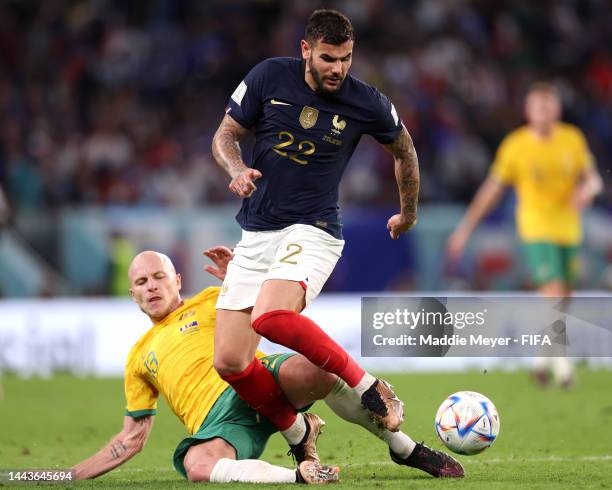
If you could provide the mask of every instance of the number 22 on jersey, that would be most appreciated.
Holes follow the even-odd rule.
[[[304,156],[308,156],[314,154],[316,148],[314,143],[308,140],[302,140],[297,143],[297,153],[289,154],[285,149],[290,150],[295,141],[295,138],[292,133],[285,131],[278,132],[278,138],[282,141],[272,148],[276,153],[284,157],[286,157],[299,164],[304,165],[308,165],[308,160],[299,157]]]

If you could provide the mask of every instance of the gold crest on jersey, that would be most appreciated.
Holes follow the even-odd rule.
[[[311,107],[305,106],[302,110],[299,117],[299,121],[301,125],[304,129],[308,129],[312,128],[316,124],[319,112],[318,110]]]

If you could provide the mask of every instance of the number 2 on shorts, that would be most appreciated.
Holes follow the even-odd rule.
[[[292,257],[302,252],[303,248],[302,246],[296,243],[290,243],[289,245],[288,243],[286,250],[290,252],[290,253],[279,260],[279,262],[284,263],[295,265],[297,265],[297,261],[288,260]]]

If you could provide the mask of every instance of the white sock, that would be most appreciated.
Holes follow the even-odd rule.
[[[360,398],[367,389],[368,389],[376,382],[377,378],[366,372],[362,378],[359,383],[352,389],[358,394]]]
[[[223,458],[215,464],[210,476],[210,482],[220,483],[239,482],[262,483],[296,483],[296,470],[273,465],[261,460],[235,460]]]
[[[282,434],[290,445],[295,445],[301,442],[304,437],[306,433],[306,425],[304,417],[302,413],[298,412],[295,422],[287,429],[281,432]]]
[[[391,432],[385,429],[382,434],[381,439],[385,441],[391,450],[402,459],[407,458],[415,448],[416,444],[410,437],[401,431],[395,432]]]
[[[573,363],[571,359],[567,357],[554,357],[550,358],[554,377],[556,383],[560,384],[564,382],[569,382],[573,379],[574,375],[574,370]]]
[[[538,357],[534,359],[533,364],[533,369],[537,371],[542,371],[547,370],[552,364],[549,357]]]
[[[392,451],[401,457],[404,458],[410,455],[416,444],[411,438],[402,432],[392,432],[379,428],[373,421],[370,414],[361,404],[360,396],[342,380],[340,378],[324,400],[331,409],[339,416],[347,421],[360,425],[375,435],[386,443]]]

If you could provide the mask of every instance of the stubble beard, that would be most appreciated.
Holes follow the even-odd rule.
[[[343,83],[344,83],[344,79],[341,80],[337,88],[332,90],[324,88],[324,83],[322,78],[318,70],[314,66],[313,62],[311,57],[308,61],[308,68],[314,81],[316,85],[316,92],[322,94],[334,94],[338,92],[341,88]]]

